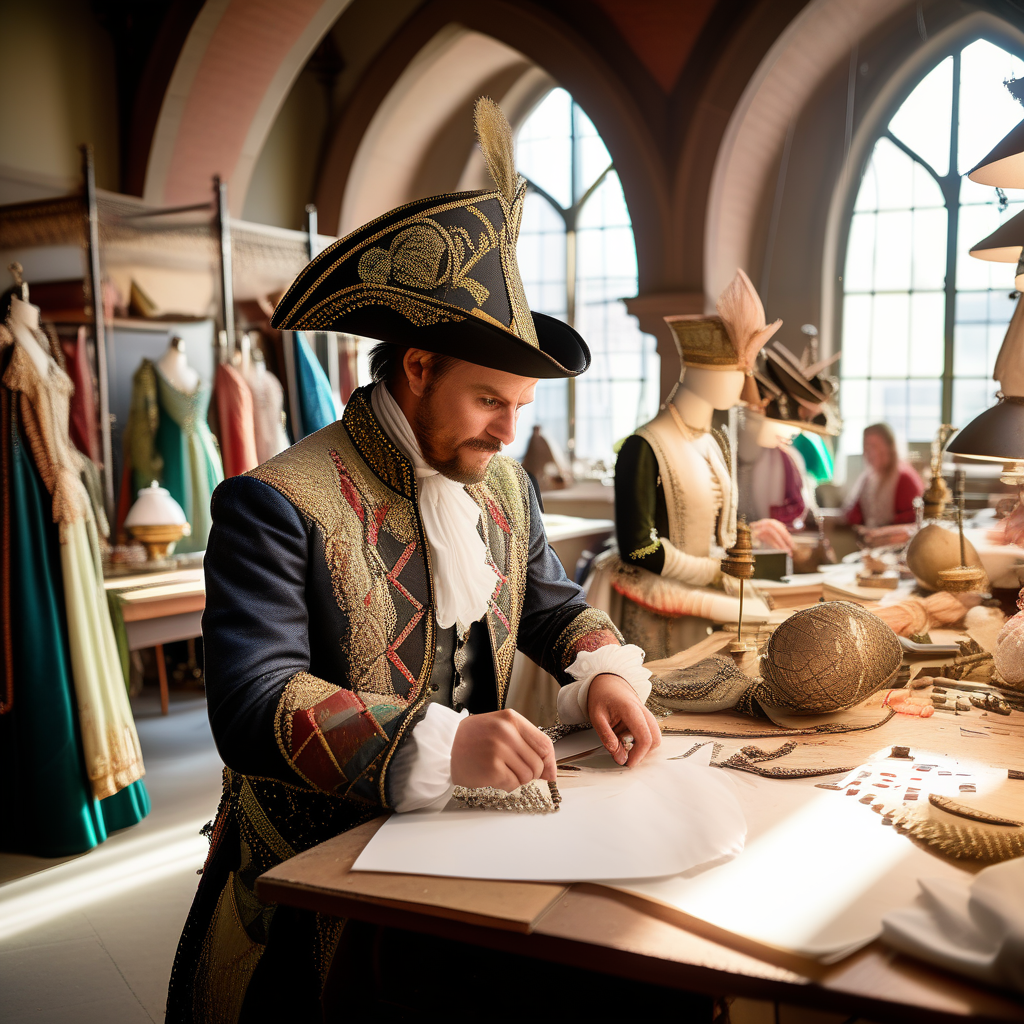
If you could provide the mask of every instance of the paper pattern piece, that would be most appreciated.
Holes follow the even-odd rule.
[[[373,837],[354,864],[353,871],[390,872],[515,881],[590,881],[608,878],[648,878],[678,873],[735,856],[742,850],[747,826],[739,802],[723,773],[696,759],[669,761],[664,757],[664,747],[636,768],[620,772],[592,773],[561,787],[562,801],[559,813],[543,815],[508,814],[496,811],[459,809],[393,815]]]
[[[882,816],[860,801],[865,790],[851,786],[834,792],[819,788],[833,779],[774,780],[738,773],[728,773],[747,819],[748,835],[742,856],[692,877],[672,877],[639,881],[615,880],[604,883],[664,904],[729,932],[828,963],[838,961],[881,935],[883,916],[893,909],[910,905],[918,894],[917,878],[930,876],[955,881],[971,877],[966,871],[923,850],[882,821]],[[942,755],[919,750],[913,763],[931,762],[931,774],[937,777],[939,768],[957,762]],[[865,765],[863,771],[874,778],[878,770],[895,771],[880,753]],[[859,769],[848,776],[854,780],[863,770]]]

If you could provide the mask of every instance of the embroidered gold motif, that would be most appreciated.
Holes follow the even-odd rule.
[[[643,558],[654,553],[660,548],[661,544],[660,538],[658,537],[655,529],[651,529],[651,543],[630,553],[629,558],[630,560]]]

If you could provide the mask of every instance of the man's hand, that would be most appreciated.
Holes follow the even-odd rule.
[[[595,677],[591,683],[587,696],[588,712],[591,722],[605,746],[616,762],[632,767],[640,763],[649,751],[661,745],[661,732],[657,721],[640,700],[633,688],[618,675],[603,674]],[[633,744],[631,750],[622,744],[621,738],[627,734],[633,735]]]
[[[783,523],[774,519],[763,519],[752,522],[750,525],[753,542],[759,546],[767,547],[784,550],[791,554],[793,550],[793,543],[789,532]]]
[[[553,745],[548,737],[516,711],[506,710],[470,716],[463,720],[457,729],[451,753],[451,773],[454,784],[470,788],[491,787],[509,792],[534,779],[556,780],[556,769]]]

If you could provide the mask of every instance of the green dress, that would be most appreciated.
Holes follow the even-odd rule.
[[[47,857],[66,856],[85,852],[104,840],[109,831],[137,823],[150,810],[148,795],[142,779],[100,802],[94,798],[84,762],[69,660],[58,529],[50,514],[51,498],[20,435],[15,405],[4,388],[2,435],[4,474],[2,484],[10,499],[4,506],[9,543],[9,564],[1,566],[10,581],[11,641],[14,690],[10,711],[0,717],[0,767],[5,783],[0,789],[0,845],[3,849]]]
[[[191,535],[178,542],[175,549],[179,553],[205,550],[211,526],[210,503],[213,491],[223,479],[223,466],[215,441],[206,421],[211,395],[210,387],[201,382],[194,392],[186,393],[175,387],[156,366],[160,411],[156,440],[157,449],[163,460],[163,485],[181,506],[191,527]]]

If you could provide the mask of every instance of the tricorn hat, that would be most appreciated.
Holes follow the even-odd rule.
[[[835,436],[840,432],[841,422],[836,407],[839,381],[834,377],[824,375],[824,371],[841,356],[839,352],[826,360],[817,361],[813,352],[808,348],[799,359],[776,340],[765,352],[764,375],[788,395],[795,414],[790,420],[802,429],[828,436]]]
[[[451,356],[473,363],[529,377],[552,378],[577,376],[590,366],[590,351],[578,333],[562,321],[529,310],[518,267],[516,249],[527,185],[515,170],[512,131],[502,111],[491,99],[482,96],[476,103],[476,129],[488,169],[497,186],[491,190],[454,193],[421,199],[388,212],[331,245],[306,266],[277,305],[271,323],[276,329],[344,332]]]

